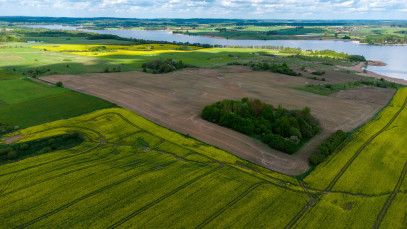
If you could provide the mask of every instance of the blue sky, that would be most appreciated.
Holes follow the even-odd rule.
[[[38,16],[83,17],[120,17],[143,18],[231,18],[254,19],[403,19],[407,19],[407,0],[0,0],[0,16]]]

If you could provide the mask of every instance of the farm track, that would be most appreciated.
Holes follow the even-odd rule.
[[[385,216],[392,203],[396,196],[400,191],[401,186],[406,176],[407,172],[407,161],[404,166],[400,176],[396,185],[393,191],[388,198],[383,206],[376,219],[372,228],[375,229],[379,228],[379,227]]]
[[[331,191],[334,186],[340,178],[359,155],[375,138],[386,130],[395,120],[403,110],[406,106],[407,102],[407,98],[406,98],[403,104],[400,108],[392,118],[384,127],[369,138],[356,152],[352,157],[334,178],[325,190],[327,191]]]
[[[140,208],[134,212],[121,219],[108,227],[107,228],[109,229],[116,228],[131,219],[139,214],[144,211],[157,204],[171,196],[190,185],[208,175],[222,168],[224,166],[220,165],[219,167],[201,175],[185,183],[177,188],[155,200]]]
[[[298,179],[298,181],[300,185],[304,191],[308,196],[310,200],[309,201],[296,215],[285,227],[285,229],[293,228],[302,217],[313,207],[316,201],[316,199],[309,193],[307,188],[306,188],[304,183],[303,181]]]
[[[230,202],[218,210],[196,227],[198,229],[198,228],[202,228],[204,227],[220,215],[235,204],[239,201],[245,197],[253,191],[259,187],[264,184],[269,184],[269,182],[261,182],[253,185]]]
[[[42,220],[63,210],[79,202],[95,195],[109,189],[121,184],[132,179],[150,172],[153,172],[171,165],[175,163],[176,162],[171,162],[164,165],[162,165],[158,170],[156,166],[152,167],[145,171],[140,172],[122,179],[118,181],[112,183],[96,190],[80,197],[55,209],[43,215],[36,218],[16,227],[17,228],[25,228],[34,224]]]

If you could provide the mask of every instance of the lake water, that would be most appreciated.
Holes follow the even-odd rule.
[[[165,41],[174,42],[172,41],[218,45],[259,46],[281,46],[305,49],[320,50],[329,49],[338,52],[342,52],[350,54],[361,55],[365,56],[368,60],[378,60],[387,64],[387,66],[377,67],[373,66],[369,66],[368,69],[377,73],[391,77],[405,79],[407,80],[407,46],[385,46],[358,44],[346,41],[318,40],[236,40],[220,39],[198,36],[193,36],[178,34],[174,34],[169,31],[157,31],[135,30],[83,30],[85,31],[103,34],[111,34],[126,38],[133,38],[149,40]],[[79,28],[75,27],[57,25],[32,25],[26,27],[37,28],[75,30]]]

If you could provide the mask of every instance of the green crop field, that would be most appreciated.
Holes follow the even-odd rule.
[[[258,226],[285,225],[310,199],[293,178],[260,168],[223,151],[178,134],[154,124],[124,109],[114,108],[98,111],[75,118],[53,122],[25,129],[7,136],[2,139],[18,134],[21,138],[20,143],[71,132],[81,132],[85,139],[84,143],[73,148],[40,155],[4,165],[0,173],[0,182],[2,201],[0,205],[0,213],[3,217],[0,227],[67,227],[71,228],[86,227],[167,227],[210,226],[225,217],[232,219],[244,215],[244,223],[255,222]],[[273,221],[261,219],[268,214],[276,214],[280,216]],[[233,219],[223,224],[233,226],[239,225]],[[252,211],[253,206],[258,206],[259,215]],[[232,210],[231,207],[240,209],[240,213]],[[293,203],[286,206],[286,202]]]

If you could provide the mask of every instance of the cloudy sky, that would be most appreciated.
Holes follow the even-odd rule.
[[[120,17],[143,18],[233,18],[256,19],[407,19],[407,0],[0,0],[0,16],[49,16],[72,17]]]

